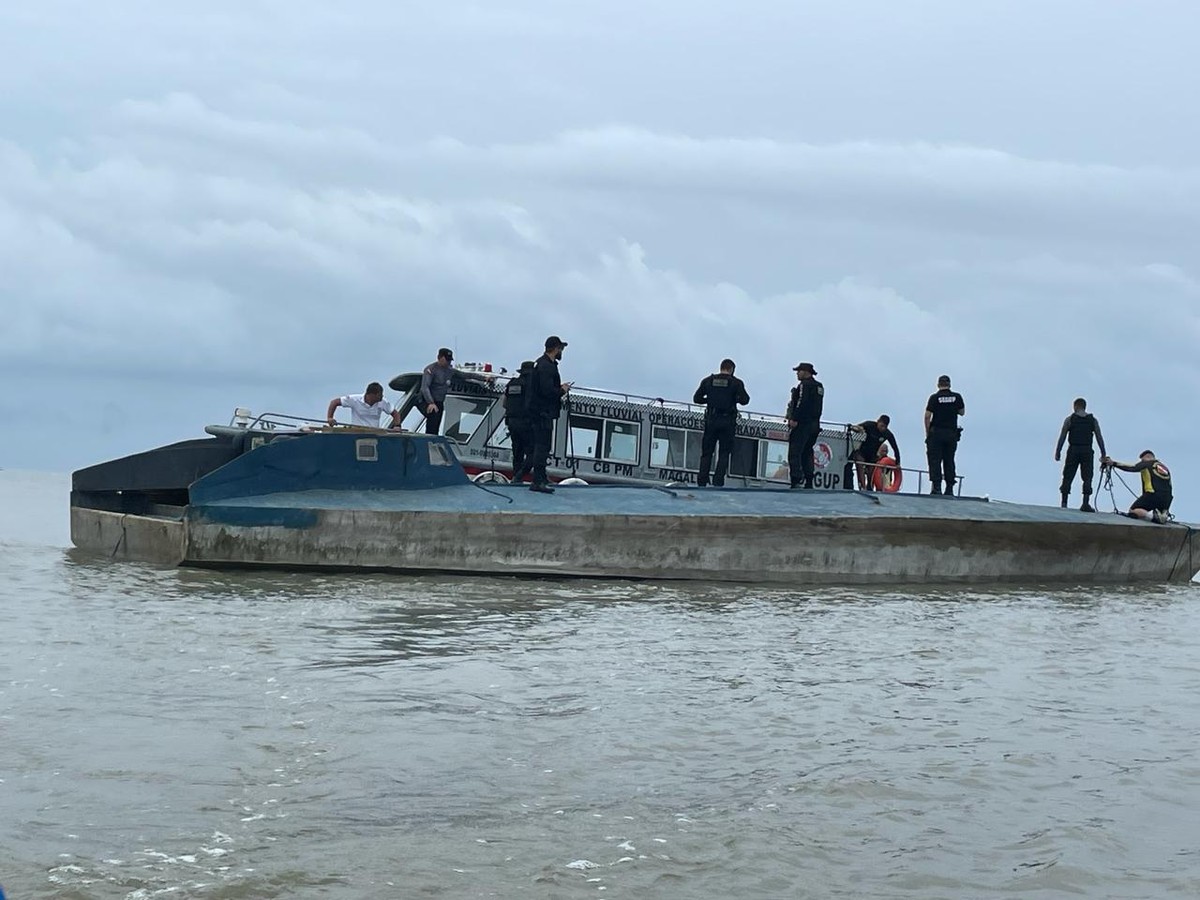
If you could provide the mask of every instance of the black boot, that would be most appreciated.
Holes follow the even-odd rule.
[[[530,490],[533,492],[551,494],[555,493],[555,489],[550,487],[547,483],[542,483],[536,482],[531,485]]]
[[[1064,509],[1068,507],[1068,501],[1069,495],[1066,493],[1061,493],[1061,502],[1060,506]],[[1086,497],[1085,499],[1085,505],[1086,503]]]
[[[1080,508],[1081,511],[1090,513],[1095,512],[1094,508],[1090,503],[1090,499],[1088,496],[1084,496],[1082,504]]]

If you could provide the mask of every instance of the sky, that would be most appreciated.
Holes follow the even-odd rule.
[[[798,361],[813,361],[826,388],[826,419],[855,423],[887,411],[910,466],[923,459],[921,413],[939,374],[951,374],[968,407],[958,459],[967,492],[1026,502],[1058,502],[1054,441],[1075,396],[1087,396],[1116,458],[1152,449],[1173,469],[1179,517],[1200,521],[1200,469],[1186,423],[1200,393],[1200,120],[1193,114],[1200,4],[1159,0],[913,0],[686,2],[682,0],[505,0],[113,2],[43,1],[0,6],[0,337],[0,467],[62,471],[198,434],[239,407],[320,416],[330,398],[423,366],[446,344],[458,358],[514,367],[557,333],[569,342],[561,371],[580,385],[685,399],[725,355],[736,359],[756,411],[782,412]]]

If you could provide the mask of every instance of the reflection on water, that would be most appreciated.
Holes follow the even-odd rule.
[[[914,897],[1015,896],[1192,897],[1200,893],[1200,859],[1193,836],[1200,782],[1194,723],[1200,718],[1199,608],[1195,589],[807,590],[736,586],[174,570],[82,558],[55,544],[0,536],[0,810],[0,857],[4,884],[12,897],[663,897]]]

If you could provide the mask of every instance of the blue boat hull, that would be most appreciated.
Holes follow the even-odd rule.
[[[230,459],[190,484],[185,506],[122,511],[107,503],[73,503],[72,534],[77,546],[111,556],[193,566],[314,568],[816,584],[882,584],[1188,581],[1196,574],[1200,553],[1194,528],[1163,526],[1118,517],[976,499],[827,491],[667,488],[648,486],[560,486],[554,495],[539,495],[517,486],[476,485],[469,481],[443,438],[406,434],[328,433],[278,440]]]

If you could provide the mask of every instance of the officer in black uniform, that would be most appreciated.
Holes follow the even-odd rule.
[[[551,447],[554,424],[561,414],[563,397],[570,389],[571,383],[563,383],[559,374],[558,365],[567,342],[561,340],[558,336],[552,335],[545,340],[545,352],[536,362],[531,376],[529,398],[532,456],[531,464],[533,476],[530,491],[542,493],[555,493],[549,485],[546,469]]]
[[[723,487],[735,436],[738,404],[747,405],[750,399],[741,380],[734,376],[735,363],[728,358],[721,361],[719,373],[710,375],[702,380],[693,397],[693,403],[706,406],[700,465],[697,481],[699,487],[707,487],[714,449],[719,446],[716,468],[712,480],[715,487]]]
[[[880,458],[880,450],[885,443],[890,445],[893,453],[895,466],[899,468],[902,464],[897,440],[890,429],[890,417],[884,413],[875,420],[869,420],[850,426],[850,431],[864,435],[862,445],[850,455],[850,459],[858,464],[857,469],[859,488],[863,490],[869,490],[878,470],[877,465]]]
[[[506,384],[504,397],[505,421],[509,433],[512,457],[512,483],[521,483],[532,467],[532,433],[530,421],[529,405],[530,383],[535,366],[534,361],[523,361],[516,376]]]
[[[1067,457],[1064,466],[1061,487],[1061,506],[1066,509],[1072,484],[1077,470],[1081,473],[1083,497],[1081,511],[1095,512],[1090,502],[1094,465],[1093,437],[1098,445],[1102,458],[1106,455],[1105,447],[1098,420],[1088,410],[1085,398],[1077,398],[1073,405],[1073,413],[1064,420],[1053,458],[1060,462],[1064,441],[1067,445]]]
[[[938,391],[929,397],[924,416],[931,494],[953,495],[956,479],[955,456],[961,433],[957,419],[966,413],[963,396],[951,389],[951,378],[947,375],[941,375],[937,383]]]
[[[811,363],[803,362],[794,367],[799,383],[792,389],[790,402],[786,414],[787,423],[790,430],[788,459],[791,484],[792,488],[812,488],[815,474],[813,452],[820,429],[820,419],[823,409],[824,388],[822,384],[815,379],[816,371]]]

